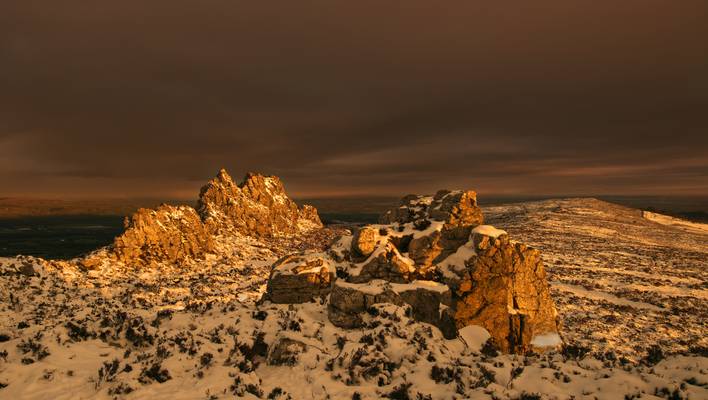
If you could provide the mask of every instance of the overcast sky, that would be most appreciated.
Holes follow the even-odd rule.
[[[0,2],[0,196],[83,197],[196,197],[199,187],[223,166],[239,179],[247,170],[279,175],[291,193],[300,197],[339,195],[387,195],[434,191],[439,188],[472,188],[483,194],[629,194],[708,195],[708,2],[704,0],[538,1],[225,1],[55,1],[7,0]]]

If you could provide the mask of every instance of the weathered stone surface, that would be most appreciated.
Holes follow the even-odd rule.
[[[391,288],[385,281],[378,281],[363,285],[352,284],[338,280],[334,285],[329,297],[328,312],[328,318],[333,325],[340,327],[350,329],[362,326],[363,320],[361,314],[374,304],[383,303],[391,303],[397,305],[403,305],[402,299]]]
[[[455,333],[453,320],[447,311],[451,303],[451,293],[448,287],[440,283],[425,281],[418,281],[408,284],[396,284],[381,280],[377,280],[364,284],[354,284],[340,281],[336,281],[329,298],[328,313],[329,320],[336,326],[347,328],[354,328],[359,327],[363,324],[362,314],[375,304],[388,303],[400,306],[406,304],[410,305],[413,318],[438,326],[449,337],[454,337]]]
[[[21,266],[20,266],[18,270],[19,274],[24,275],[29,277],[38,275],[38,274],[33,263],[23,262]]]
[[[411,287],[398,288],[399,294],[404,303],[411,305],[412,314],[415,320],[429,323],[438,327],[447,339],[451,339],[455,337],[457,333],[457,329],[453,313],[450,308],[452,304],[452,298],[451,291],[446,286],[430,281],[415,281],[419,284],[407,285]]]
[[[297,340],[285,337],[279,337],[271,347],[267,357],[267,363],[270,365],[287,365],[291,366],[297,364],[300,354],[306,351],[307,347],[305,344]]]
[[[435,195],[429,207],[429,215],[432,219],[445,221],[448,224],[455,226],[475,226],[483,224],[484,220],[482,212],[477,203],[476,192],[470,190],[462,191],[456,191],[440,190]]]
[[[308,252],[306,253],[289,255],[280,259],[273,264],[271,274],[267,285],[266,298],[275,303],[283,303],[288,304],[310,302],[313,298],[325,296],[330,292],[331,285],[335,278],[335,269],[329,258],[323,253]]]
[[[197,259],[214,250],[214,242],[212,236],[208,234],[195,210],[191,207],[162,205],[157,210],[141,209],[125,221],[126,231],[114,240],[113,253],[120,260],[130,264],[148,264],[152,261],[160,261],[173,262],[189,258]]]
[[[454,317],[458,328],[470,325],[479,325],[488,330],[502,351],[522,353],[532,348],[531,343],[535,336],[558,334],[557,313],[549,291],[544,268],[539,252],[520,243],[512,243],[506,233],[496,237],[474,232],[472,240],[476,254],[467,261],[458,286],[454,288],[456,300]]]
[[[378,242],[378,229],[368,226],[357,229],[354,233],[351,245],[351,249],[354,254],[365,257],[369,257],[375,250]]]
[[[249,173],[241,184],[237,186],[225,170],[221,170],[217,176],[201,189],[197,209],[210,232],[218,234],[234,231],[253,236],[262,237],[290,236],[305,231],[322,227],[321,222],[314,207],[308,206],[299,209],[296,203],[286,196],[282,182],[276,177],[266,176]]]
[[[430,278],[430,270],[432,265],[442,252],[441,240],[441,231],[435,231],[427,235],[411,239],[408,245],[408,256],[414,261],[420,276]]]
[[[409,282],[412,274],[415,270],[412,261],[401,255],[400,253],[392,243],[386,241],[379,244],[376,250],[366,260],[354,265],[349,268],[349,272],[348,281],[354,283],[361,283],[370,281],[373,279],[383,279],[392,282],[400,283]]]
[[[404,224],[429,219],[441,221],[457,226],[474,226],[483,224],[483,214],[477,204],[476,193],[470,190],[464,191],[458,191],[440,190],[433,196],[406,195],[401,201],[399,206],[388,211],[379,218],[379,224]]]
[[[468,240],[471,230],[476,226],[483,224],[484,220],[481,209],[477,204],[475,191],[459,191],[439,190],[434,197],[415,196],[410,195],[403,198],[399,207],[391,210],[381,216],[380,223],[410,224],[413,229],[431,232],[425,235],[420,235],[407,241],[401,240],[405,244],[410,258],[416,263],[416,276],[421,279],[431,279],[434,271],[433,265],[453,253]],[[428,229],[431,225],[437,229]]]

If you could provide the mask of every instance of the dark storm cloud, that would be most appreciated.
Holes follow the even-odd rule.
[[[301,195],[427,192],[443,187],[472,187],[486,193],[564,194],[639,193],[708,194],[708,51],[708,5],[703,1],[643,1],[445,2],[241,2],[237,1],[43,2],[9,0],[0,4],[0,195],[194,196],[196,187],[223,165],[239,176],[250,169],[281,176],[291,191]]]

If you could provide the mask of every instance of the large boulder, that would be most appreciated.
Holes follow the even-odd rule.
[[[560,344],[557,312],[550,294],[543,264],[539,252],[523,244],[511,242],[506,232],[487,226],[479,226],[472,232],[471,246],[474,253],[467,259],[457,257],[456,262],[440,263],[441,276],[448,277],[446,281],[454,289],[455,305],[454,316],[458,329],[470,325],[478,325],[484,327],[491,335],[498,347],[505,352],[522,353],[540,346],[536,344],[551,346]],[[469,255],[469,250],[464,248],[460,251]],[[459,256],[458,252],[453,257]]]
[[[249,173],[238,186],[223,168],[217,176],[201,189],[197,210],[211,233],[220,234],[234,231],[257,237],[269,237],[288,236],[323,227],[314,207],[305,206],[301,209],[286,194],[282,182],[276,177]]]
[[[145,265],[155,261],[174,262],[184,260],[188,258],[197,259],[203,258],[205,254],[214,251],[214,240],[207,232],[199,216],[193,208],[185,206],[177,206],[162,205],[155,210],[141,209],[125,220],[125,232],[116,238],[112,247],[114,257],[127,264],[138,265]],[[91,264],[91,260],[86,260],[87,265]]]
[[[328,311],[328,317],[331,323],[336,326],[349,329],[362,326],[363,320],[361,313],[366,311],[375,304],[382,303],[389,303],[397,305],[403,305],[402,299],[394,292],[388,282],[381,280],[372,281],[365,284],[355,284],[346,282],[340,279],[336,281],[329,296]]]
[[[356,230],[352,238],[351,245],[351,249],[354,254],[359,256],[368,257],[375,251],[379,240],[378,229],[370,226],[365,226]]]
[[[441,283],[429,281],[415,281],[411,283],[403,284],[392,283],[382,280],[376,280],[363,284],[355,284],[337,280],[334,285],[329,299],[328,310],[328,319],[336,326],[344,328],[357,328],[363,325],[363,314],[375,304],[388,303],[400,306],[410,304],[412,317],[417,320],[438,326],[448,338],[454,337],[455,333],[454,321],[449,309],[452,303],[451,293],[448,287]]]
[[[307,252],[283,257],[274,263],[267,286],[266,298],[274,303],[283,303],[287,304],[302,303],[310,301],[314,298],[326,296],[329,292],[335,277],[335,268],[327,255],[315,252]]]

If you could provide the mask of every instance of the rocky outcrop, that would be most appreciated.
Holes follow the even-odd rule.
[[[127,263],[142,265],[157,261],[174,262],[189,258],[196,259],[202,258],[206,254],[214,251],[214,239],[206,230],[199,216],[193,208],[185,206],[178,207],[166,205],[162,205],[157,210],[143,209],[139,210],[125,221],[125,233],[115,239],[112,250],[116,258]],[[85,265],[92,265],[90,260],[86,260]]]
[[[384,213],[379,219],[380,224],[403,224],[419,222],[431,219],[440,221],[457,226],[473,226],[483,224],[483,214],[477,203],[475,192],[470,190],[466,191],[458,191],[440,190],[433,196],[408,195],[403,198],[398,206]]]
[[[447,277],[446,282],[453,288],[456,300],[454,310],[455,325],[459,328],[470,325],[478,325],[484,327],[491,335],[498,347],[505,352],[523,353],[533,348],[535,337],[547,337],[546,343],[552,345],[555,339],[559,345],[557,313],[549,291],[544,268],[539,251],[520,243],[512,243],[505,232],[483,225],[473,231],[471,243],[474,253],[470,258],[456,260],[457,266],[450,263],[440,266],[442,276]]]
[[[483,224],[484,219],[473,191],[439,191],[434,197],[407,195],[398,207],[381,216],[381,224],[362,227],[337,239],[326,252],[300,253],[282,259],[274,264],[264,299],[276,303],[300,303],[328,295],[328,318],[333,325],[344,328],[359,328],[366,325],[367,313],[376,313],[372,306],[383,303],[409,307],[412,318],[438,327],[446,338],[454,338],[460,329],[472,325],[485,329],[501,351],[519,353],[560,344],[556,310],[550,295],[539,251],[510,240],[506,232]],[[224,206],[220,195],[208,195],[217,206],[199,208],[223,220],[232,213],[214,210],[220,208],[230,209],[228,204]],[[221,182],[229,190],[235,190],[231,184]],[[241,216],[235,216],[234,221],[242,221]],[[211,184],[208,193],[217,184]]]
[[[290,236],[305,231],[323,227],[314,207],[305,206],[301,209],[286,194],[282,182],[276,177],[249,173],[241,184],[236,185],[230,176],[222,169],[217,176],[201,189],[197,209],[209,231],[216,234],[228,233],[234,231],[251,236],[264,237]]]
[[[262,238],[289,236],[321,228],[322,224],[314,207],[308,206],[298,207],[285,193],[283,185],[277,177],[269,177],[249,173],[240,185],[236,185],[226,171],[222,169],[215,178],[202,188],[197,209],[186,206],[160,206],[157,210],[141,209],[126,220],[124,233],[115,239],[110,249],[111,257],[130,265],[141,266],[162,263],[173,263],[191,259],[198,259],[216,251],[216,237],[240,234]],[[88,256],[80,262],[86,268],[96,268],[102,264],[101,258]]]
[[[331,285],[335,278],[335,267],[324,253],[307,252],[300,254],[295,254],[284,257],[273,264],[271,274],[267,285],[266,298],[274,303],[282,303],[291,304],[308,302],[315,298],[326,296],[331,289]]]
[[[454,337],[455,331],[454,321],[448,310],[451,303],[451,292],[447,286],[436,282],[424,281],[417,281],[407,284],[396,284],[381,280],[375,280],[366,284],[353,284],[339,280],[334,285],[329,299],[328,310],[328,318],[336,326],[347,328],[354,328],[361,327],[364,321],[363,316],[366,311],[375,304],[386,303],[397,305],[410,305],[412,316],[417,320],[438,326],[449,337]]]
[[[407,228],[424,232],[409,238],[401,238],[409,257],[415,262],[418,277],[424,279],[431,279],[434,270],[433,265],[453,253],[468,240],[471,231],[474,227],[484,223],[483,213],[477,203],[475,191],[456,191],[440,190],[432,197],[410,195],[403,198],[399,207],[388,211],[380,219],[380,223],[391,224],[398,224],[398,230],[404,232]]]
[[[374,279],[383,279],[390,282],[401,283],[409,282],[415,270],[413,262],[409,259],[403,256],[391,242],[384,241],[379,244],[375,251],[372,252],[367,259],[359,263],[350,265],[347,271],[347,281],[355,283],[361,283],[370,281]]]
[[[340,238],[330,249],[331,258],[337,261],[341,279],[336,282],[330,295],[328,314],[332,323],[344,327],[361,326],[363,312],[373,304],[387,302],[399,305],[410,304],[414,318],[438,326],[446,337],[454,337],[458,329],[475,324],[486,329],[501,351],[519,353],[560,342],[555,307],[550,296],[540,252],[522,244],[511,242],[506,232],[483,224],[483,217],[473,191],[440,191],[433,197],[407,195],[398,207],[381,216],[381,224],[360,228],[352,236]],[[437,284],[436,290],[421,288],[401,290],[416,281]]]

